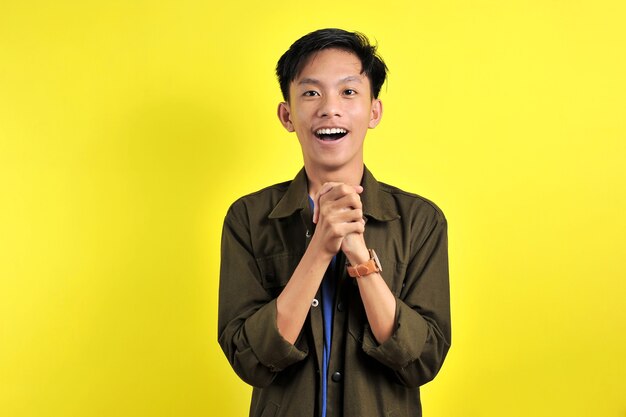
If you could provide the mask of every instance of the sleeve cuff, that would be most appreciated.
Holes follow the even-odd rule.
[[[277,313],[276,300],[273,300],[260,309],[245,322],[244,329],[252,351],[259,361],[263,365],[273,372],[279,372],[292,364],[302,360],[308,355],[308,348],[304,339],[300,336],[294,345],[290,343],[280,335],[277,326]]]
[[[381,344],[378,343],[369,325],[366,324],[363,339],[363,348],[364,352],[395,371],[399,371],[406,367],[411,363],[419,358],[427,339],[428,331],[428,326],[426,322],[420,315],[405,304],[400,299],[396,298],[396,327],[394,332],[390,338]]]

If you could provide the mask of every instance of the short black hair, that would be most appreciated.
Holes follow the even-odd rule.
[[[350,32],[345,30],[333,28],[327,28],[312,32],[302,37],[292,44],[290,48],[282,55],[277,64],[276,72],[284,100],[289,102],[289,85],[299,74],[310,55],[321,50],[332,48],[340,49],[356,54],[360,60],[362,65],[361,73],[365,73],[370,82],[372,96],[378,98],[380,90],[387,77],[387,67],[382,58],[378,55],[376,45],[372,45],[364,34],[357,32]]]

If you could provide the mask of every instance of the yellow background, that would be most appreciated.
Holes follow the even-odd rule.
[[[227,206],[239,196],[293,176],[302,164],[296,137],[283,131],[274,114],[281,95],[273,74],[275,62],[296,38],[312,30],[330,26],[362,31],[376,39],[391,71],[381,96],[386,108],[382,123],[366,139],[366,162],[378,179],[431,198],[441,206],[449,220],[453,326],[453,347],[440,376],[422,390],[426,417],[626,416],[626,28],[626,6],[620,0],[446,1],[344,1],[293,2],[95,1],[1,1],[0,6],[0,415],[9,417],[70,416],[247,416],[250,389],[233,374],[216,342],[218,268],[221,225]]]

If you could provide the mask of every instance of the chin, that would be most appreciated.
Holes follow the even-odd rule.
[[[354,164],[354,160],[346,159],[341,159],[337,158],[337,159],[317,161],[314,162],[316,166],[328,171],[335,171],[349,166]]]

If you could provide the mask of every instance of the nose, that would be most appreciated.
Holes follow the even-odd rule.
[[[340,102],[340,97],[333,95],[326,95],[321,102],[318,112],[318,116],[327,118],[334,117],[342,117],[342,112]]]

